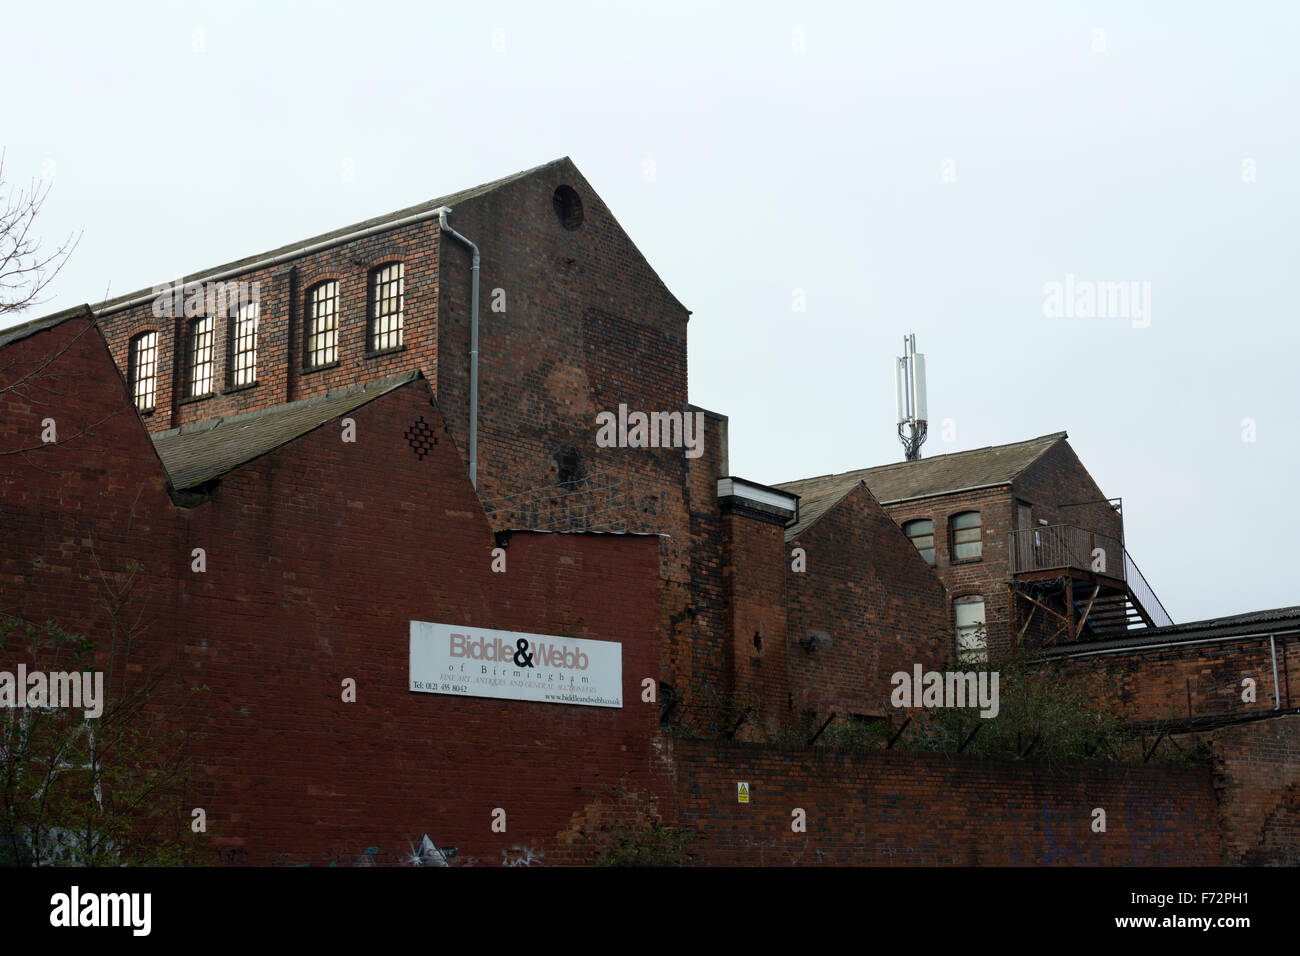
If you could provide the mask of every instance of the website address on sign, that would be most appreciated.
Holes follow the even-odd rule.
[[[1185,917],[1172,914],[1164,917],[1114,917],[1116,927],[1200,929],[1202,931],[1209,931],[1212,927],[1250,927],[1250,917]]]
[[[610,698],[599,696],[568,694],[547,694],[544,699],[551,701],[571,703],[616,706],[620,706],[620,700],[616,698]]]

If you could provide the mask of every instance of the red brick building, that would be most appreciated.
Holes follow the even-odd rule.
[[[612,806],[605,787],[621,780],[636,811],[713,827],[735,756],[693,743],[679,760],[673,734],[752,742],[810,722],[889,715],[889,674],[951,659],[958,608],[981,596],[994,649],[1024,631],[1045,646],[1069,643],[1121,626],[1101,609],[1139,603],[1122,549],[1122,524],[1061,435],[769,488],[731,474],[726,417],[688,403],[687,310],[665,286],[576,167],[565,158],[504,179],[118,298],[0,331],[0,612],[93,635],[112,653],[122,634],[96,580],[126,581],[150,613],[125,677],[162,672],[173,695],[211,688],[187,724],[205,735],[196,754],[213,844],[250,862],[311,862],[327,847],[396,846],[425,834],[483,860],[535,847],[552,863],[591,860],[590,830]],[[418,621],[617,647],[619,706],[417,691],[413,634]],[[1216,842],[1185,858],[1138,804],[1196,788],[1196,809],[1181,826],[1194,833],[1213,802],[1210,779],[1110,770],[1083,788],[1064,781],[1052,793],[1106,792],[1133,809],[1129,844],[1084,853],[1089,862],[1204,862],[1220,852]],[[899,770],[892,800],[949,814],[956,833],[969,810],[925,769],[913,791]],[[985,778],[1019,789],[1009,827],[1044,798],[1016,768],[950,777],[971,798]],[[1039,850],[995,862],[1058,860],[1060,830],[1088,826],[1072,805],[1043,832]],[[831,814],[844,784],[785,767],[771,779],[799,779]],[[916,809],[877,818],[901,836],[927,826]],[[965,859],[988,858],[997,834],[983,830]],[[1091,566],[1097,541],[1117,553],[1104,570]],[[735,862],[746,837],[715,858]]]
[[[786,530],[792,545],[864,484],[910,540],[946,586],[951,607],[948,629],[955,639],[948,649],[969,660],[1009,653],[1012,648],[1048,646],[1126,630],[1135,625],[1156,626],[1172,623],[1125,547],[1121,502],[1104,496],[1060,432],[1027,441],[784,483],[778,487],[801,496],[800,520]]]
[[[881,569],[864,578],[829,550],[797,571],[782,537],[796,500],[729,475],[725,418],[687,403],[686,315],[571,162],[563,161],[121,298],[4,330],[4,445],[34,451],[5,459],[3,584],[22,597],[6,610],[97,634],[106,627],[84,579],[89,560],[145,565],[138,596],[155,606],[152,658],[211,687],[203,758],[213,830],[259,859],[309,843],[312,827],[360,841],[377,787],[402,805],[393,819],[439,818],[439,841],[496,852],[524,839],[476,833],[512,794],[530,794],[513,818],[536,846],[565,847],[571,818],[586,819],[593,801],[574,792],[628,775],[644,798],[670,798],[659,717],[741,737],[760,735],[824,707],[878,715],[884,707],[875,671],[935,660],[934,628],[911,629],[918,617],[940,624],[943,589],[873,500],[859,502],[860,538]],[[406,689],[408,629],[417,620],[620,644],[624,704],[618,710],[421,695]],[[854,590],[862,604],[891,593],[901,617],[819,614],[810,596]],[[420,766],[451,763],[475,776],[453,813],[437,789],[414,785]],[[500,746],[487,727],[533,725],[540,707],[548,730]],[[370,757],[358,749],[397,733],[430,745]],[[472,727],[450,751],[433,728],[448,724],[448,707]],[[613,447],[596,439],[604,411],[631,420]],[[821,674],[826,667],[859,675],[823,701]],[[663,425],[662,441],[638,441],[637,412]],[[48,410],[65,439],[44,445],[39,425]],[[282,810],[254,810],[272,779]],[[833,646],[806,642],[812,627],[836,630]],[[356,680],[356,703],[340,701],[340,681]],[[71,488],[93,488],[93,508],[77,504]],[[653,679],[663,698],[643,703],[643,680]]]
[[[522,535],[510,542],[507,573],[491,570],[494,536],[423,378],[418,372],[185,429],[153,444],[145,432],[97,329],[84,316],[7,331],[0,341],[11,374],[44,367],[31,386],[0,392],[7,438],[41,434],[41,418],[53,416],[63,440],[3,459],[0,484],[5,546],[0,561],[6,612],[98,637],[111,651],[112,609],[100,594],[99,576],[122,580],[139,563],[129,609],[149,622],[133,639],[125,681],[164,677],[159,706],[177,706],[196,685],[208,687],[186,717],[201,772],[193,805],[205,810],[214,848],[249,862],[318,862],[326,847],[401,847],[428,832],[440,843],[495,862],[513,846],[544,847],[552,863],[590,858],[576,831],[607,783],[625,777],[646,802],[659,797],[672,814],[671,775],[655,742],[659,731],[656,708],[639,700],[640,679],[657,671],[657,538],[619,535]],[[410,689],[408,647],[411,621],[431,621],[617,643],[621,649],[625,704],[615,709],[414,693]],[[497,807],[506,812],[504,833],[490,827]],[[343,442],[344,418],[355,428],[355,442]]]
[[[678,715],[717,727],[721,711],[743,698],[751,726],[777,726],[806,709],[818,683],[813,655],[786,633],[786,584],[826,581],[833,562],[815,562],[810,578],[798,578],[778,532],[797,504],[786,495],[749,508],[744,495],[720,494],[719,481],[729,479],[725,417],[690,405],[686,393],[688,312],[664,285],[575,166],[566,158],[507,178],[110,301],[94,312],[161,453],[174,439],[173,432],[241,413],[293,403],[402,372],[421,371],[437,399],[451,441],[474,474],[479,497],[494,530],[614,530],[662,534],[661,673]],[[871,547],[883,572],[904,566],[899,586],[926,594],[888,638],[899,665],[935,658],[943,595],[870,502],[862,507],[877,517]],[[606,447],[596,440],[598,415],[620,411],[674,415],[690,426],[672,447]],[[839,635],[839,650],[814,658],[825,663],[851,647],[854,667],[880,662],[876,630],[889,620],[859,617]],[[859,682],[840,712],[878,712],[882,703]],[[188,494],[199,490],[188,473],[178,476]],[[477,416],[477,445],[471,450],[470,415]]]

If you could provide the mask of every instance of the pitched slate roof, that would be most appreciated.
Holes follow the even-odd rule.
[[[1063,431],[1022,442],[989,447],[913,461],[904,461],[847,472],[781,483],[774,487],[800,496],[799,522],[786,529],[786,539],[791,540],[814,523],[860,483],[865,482],[875,498],[882,504],[972,489],[1008,484],[1056,443],[1068,437]]]
[[[259,457],[422,376],[419,371],[412,371],[381,380],[332,391],[303,400],[192,424],[155,434],[152,440],[175,489],[182,490],[201,485]]]
[[[286,245],[262,253],[208,268],[182,277],[187,282],[202,281],[214,276],[243,269],[270,258],[287,254],[335,239],[340,239],[360,230],[376,227],[484,195],[496,189],[527,177],[539,171],[567,161],[567,156],[482,184]],[[145,288],[94,305],[84,304],[0,330],[0,347],[27,336],[52,327],[72,317],[111,313],[133,301],[152,292],[152,288]]]
[[[525,178],[539,171],[566,161],[566,156],[537,166],[511,174],[502,178],[343,227],[261,253],[212,267],[183,277],[186,282],[202,281],[222,273],[243,271],[261,261],[278,256],[291,254],[302,249],[345,237],[357,231],[385,225],[412,216],[481,196],[503,186]],[[152,289],[142,289],[104,302],[93,307],[96,313],[110,312],[138,297],[150,293]]]

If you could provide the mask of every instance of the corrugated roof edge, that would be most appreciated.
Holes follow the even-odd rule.
[[[1101,641],[1041,649],[1044,657],[1072,656],[1126,649],[1140,650],[1145,647],[1252,636],[1266,636],[1271,633],[1300,631],[1300,606],[1292,606],[1147,629],[1133,635],[1106,641]],[[1272,626],[1281,623],[1281,627]]]
[[[515,527],[500,529],[500,533],[517,534],[560,534],[583,535],[607,535],[621,537],[646,537],[671,538],[670,534],[659,532],[638,532],[620,531],[586,530],[579,529],[571,530],[516,528]]]

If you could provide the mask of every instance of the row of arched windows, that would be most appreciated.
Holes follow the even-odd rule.
[[[370,355],[403,347],[404,263],[397,261],[386,263],[372,270],[369,279],[369,301],[366,348]],[[338,361],[340,328],[342,316],[338,279],[328,279],[309,286],[304,299],[303,357],[306,369],[325,367]],[[226,388],[239,388],[257,385],[258,333],[260,306],[256,299],[233,302],[226,319],[227,364]],[[184,398],[202,398],[216,391],[217,315],[212,310],[188,320],[183,353]],[[128,366],[129,385],[136,407],[142,412],[153,411],[157,400],[158,356],[158,331],[148,330],[133,337],[129,343]]]
[[[952,562],[982,559],[982,536],[981,515],[979,511],[965,511],[950,516],[948,524],[948,552]],[[907,521],[902,526],[904,532],[917,548],[926,562],[933,566],[936,561],[934,520],[926,518]]]

